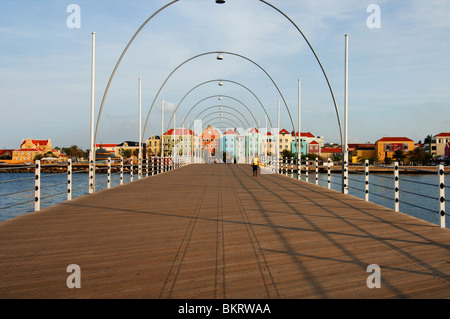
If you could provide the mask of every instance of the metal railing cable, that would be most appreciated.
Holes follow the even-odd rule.
[[[392,167],[393,175],[387,176],[380,174],[375,174],[376,179],[382,179],[394,182],[390,186],[371,181],[369,178],[370,167],[382,167],[386,170],[387,166],[370,166],[367,160],[364,171],[352,171],[348,179],[350,185],[346,186],[357,193],[362,192],[365,200],[369,202],[369,194],[388,200],[394,204],[394,211],[398,212],[400,203],[429,212],[441,215],[441,227],[445,228],[445,203],[450,201],[445,196],[445,172],[443,166],[439,165],[437,168],[438,183],[410,179],[404,178],[403,174],[399,174],[399,170],[422,172],[430,174],[429,170],[420,169],[408,167],[400,167],[396,161]],[[341,186],[342,184],[335,181],[331,178],[331,161],[329,158],[327,168],[328,170],[327,179],[321,178],[318,172],[318,159],[315,160],[315,164],[311,165],[310,161],[306,157],[305,170],[298,170],[297,178],[302,181],[302,174],[304,174],[306,182],[313,182],[310,175],[314,174],[315,184],[324,187],[331,188],[332,184]],[[421,189],[425,187],[429,188],[431,193],[436,192],[440,195],[436,196],[421,193],[420,191],[408,190],[404,187],[400,187],[399,181],[413,184],[420,185]],[[280,159],[278,174],[289,176],[287,173],[287,160]],[[421,205],[422,201],[412,202],[417,196],[425,199],[431,201],[429,207],[425,207]],[[432,209],[433,204],[440,207],[437,209]],[[359,176],[365,177],[362,180],[354,177]],[[386,192],[392,192],[390,197]],[[320,185],[326,182],[327,186]],[[364,188],[357,187],[362,184]],[[316,169],[310,169],[311,166]],[[291,177],[294,177],[291,172]],[[406,196],[399,196],[403,194]]]

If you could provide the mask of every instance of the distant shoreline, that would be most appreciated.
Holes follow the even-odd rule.
[[[400,173],[417,174],[437,174],[437,166],[400,166]],[[8,165],[0,165],[0,173],[29,173],[34,171],[34,166],[25,167],[19,164],[12,164]],[[53,164],[49,165],[41,165],[41,172],[46,173],[61,173],[65,172],[67,168],[67,164]],[[386,166],[369,166],[369,173],[393,173],[393,164]],[[349,173],[356,172],[354,173],[364,172],[365,168],[364,165],[349,165]],[[88,170],[88,163],[80,163],[82,164],[73,163],[72,167],[73,171]],[[340,164],[331,166],[331,173],[342,173],[342,168]],[[318,169],[320,173],[326,173],[329,168],[325,165],[319,165]],[[96,165],[98,172],[105,172],[106,164],[98,164]],[[112,164],[111,167],[112,171],[117,171],[120,169],[120,165],[116,164]],[[309,173],[311,174],[315,172],[315,165],[309,165]],[[444,166],[444,172],[450,172],[450,166]],[[124,166],[124,173],[130,170],[130,166]],[[302,163],[302,173],[306,172],[306,166]],[[293,172],[297,174],[297,165],[293,165]],[[134,165],[134,171],[138,169],[137,165]],[[288,165],[288,173],[290,170],[292,165]],[[284,169],[284,165],[280,167]]]

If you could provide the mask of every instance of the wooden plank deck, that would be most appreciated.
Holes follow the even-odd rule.
[[[374,204],[324,188],[278,175],[252,176],[249,165],[190,165],[180,169],[82,197],[0,223],[0,298],[194,298],[218,299],[351,298],[450,298],[450,231]],[[81,270],[81,288],[70,289],[65,285],[69,274],[66,269],[69,264],[78,264]],[[369,289],[366,284],[369,264],[378,264],[381,270],[381,288]]]

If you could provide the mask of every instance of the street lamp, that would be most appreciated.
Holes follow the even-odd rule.
[[[222,81],[220,81],[219,84],[219,86],[223,86],[224,85]]]
[[[217,57],[217,60],[223,60],[223,56],[220,52]]]
[[[227,1],[223,0],[216,0],[216,2],[215,0],[216,4],[223,4]]]

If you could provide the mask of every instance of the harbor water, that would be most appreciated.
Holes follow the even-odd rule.
[[[435,224],[440,226],[438,178],[436,174],[400,174],[400,212]],[[34,173],[1,173],[0,178],[0,222],[34,211]],[[67,200],[67,177],[65,173],[60,174],[44,173],[41,177],[41,209]],[[369,201],[394,210],[394,182],[392,174],[370,174],[369,181]],[[72,186],[72,199],[88,194],[88,173],[73,173]],[[349,195],[364,199],[364,174],[350,173],[349,178]],[[107,188],[106,174],[96,174],[96,191]],[[332,174],[331,179],[331,188],[337,191],[341,191],[341,174]],[[318,173],[318,186],[327,187],[327,173]],[[111,179],[111,188],[120,184],[120,174],[114,173]],[[446,187],[445,194],[447,212],[449,208],[448,202],[450,198],[449,187]],[[310,172],[307,180],[311,183],[315,183],[315,172]],[[130,174],[124,174],[124,184],[130,182]],[[450,228],[450,220],[447,213],[446,218],[446,227]],[[445,174],[445,185],[449,185],[449,174]],[[305,172],[301,176],[301,180],[306,181]],[[297,179],[297,174],[287,174]],[[18,181],[5,183],[12,180]],[[134,180],[138,179],[136,174]]]

